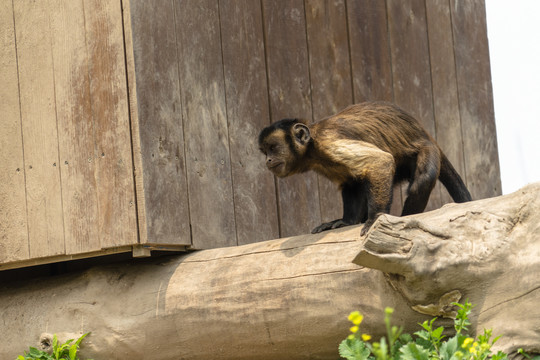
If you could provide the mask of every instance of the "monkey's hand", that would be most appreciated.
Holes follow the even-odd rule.
[[[352,223],[347,222],[342,219],[336,219],[336,220],[322,224],[313,229],[311,233],[314,234],[319,233],[323,231],[334,229],[346,226],[353,225]]]

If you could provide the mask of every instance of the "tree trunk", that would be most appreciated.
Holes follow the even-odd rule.
[[[56,333],[63,340],[91,331],[83,343],[81,358],[162,360],[195,359],[336,359],[338,343],[347,336],[349,324],[346,318],[350,311],[359,310],[366,316],[360,330],[376,337],[384,334],[383,313],[386,306],[395,307],[394,322],[412,333],[418,329],[417,323],[436,315],[452,317],[451,301],[468,299],[475,304],[472,320],[477,329],[490,328],[503,336],[497,343],[499,349],[512,352],[521,347],[530,352],[540,352],[540,246],[537,240],[540,233],[540,184],[536,184],[510,195],[463,204],[448,205],[439,210],[403,218],[382,215],[365,238],[359,236],[361,227],[350,227],[315,235],[307,235],[235,247],[201,251],[182,256],[132,261],[128,263],[96,267],[83,273],[47,278],[40,282],[4,286],[0,292],[0,307],[2,311],[0,359],[12,359],[50,333]]]

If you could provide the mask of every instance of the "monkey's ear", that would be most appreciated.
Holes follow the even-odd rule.
[[[292,130],[295,137],[300,143],[300,144],[304,145],[308,143],[311,138],[309,129],[305,124],[299,123],[297,123],[293,126]]]

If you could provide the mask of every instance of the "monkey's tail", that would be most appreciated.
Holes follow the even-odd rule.
[[[472,200],[471,196],[462,179],[445,155],[441,151],[441,167],[440,172],[439,179],[447,189],[453,200],[457,203],[467,202]]]

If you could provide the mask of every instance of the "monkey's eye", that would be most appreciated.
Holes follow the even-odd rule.
[[[269,147],[269,151],[272,152],[274,152],[276,149],[276,145],[270,145]]]

